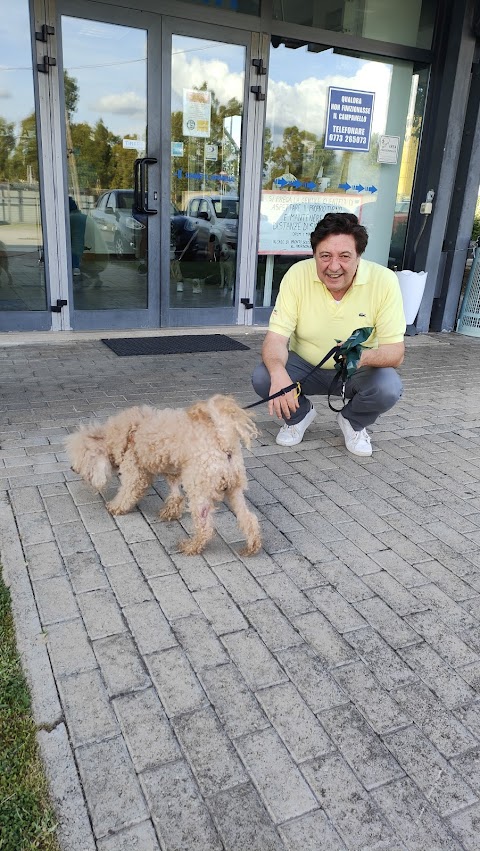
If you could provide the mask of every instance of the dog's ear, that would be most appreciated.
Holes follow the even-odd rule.
[[[217,432],[222,431],[231,433],[232,429],[240,440],[245,446],[250,447],[252,439],[257,436],[259,432],[253,420],[253,413],[245,410],[241,408],[233,397],[219,394],[215,394],[208,403]]]

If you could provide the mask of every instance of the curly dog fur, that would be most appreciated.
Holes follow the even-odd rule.
[[[240,408],[233,397],[216,394],[208,400],[199,402],[185,409],[156,409],[146,406],[129,408],[101,424],[91,424],[68,436],[65,442],[72,468],[97,490],[104,488],[116,469],[120,473],[121,487],[107,507],[113,515],[126,514],[138,503],[157,475],[163,475],[171,488],[160,516],[163,521],[182,517],[186,495],[194,526],[194,536],[180,543],[180,549],[187,554],[199,554],[214,534],[212,515],[216,504],[226,497],[246,538],[246,545],[241,554],[255,554],[261,547],[259,521],[247,507],[244,495],[247,481],[241,446],[250,446],[252,438],[258,433],[251,414]]]

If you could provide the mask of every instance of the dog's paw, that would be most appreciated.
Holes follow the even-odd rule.
[[[163,521],[176,520],[181,518],[183,514],[183,500],[180,502],[174,501],[166,503],[163,508],[159,513],[159,518]]]
[[[204,548],[204,544],[198,542],[193,539],[185,539],[179,543],[178,547],[179,551],[186,555],[196,555],[201,553]]]
[[[114,501],[109,501],[111,502],[106,503],[106,507],[110,514],[115,516],[120,515],[127,513],[122,507],[122,506]]]
[[[246,544],[240,551],[240,555],[244,556],[248,556],[255,555],[261,548],[262,544],[260,539],[254,539]]]

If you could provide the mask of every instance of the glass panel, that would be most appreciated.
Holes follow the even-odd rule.
[[[146,154],[146,32],[142,30],[63,16],[62,25],[70,229],[74,306],[76,310],[127,309],[147,308],[147,235],[146,218],[134,210],[133,170],[135,159]]]
[[[428,79],[428,69],[424,69],[418,74],[413,75],[404,143],[402,154],[395,209],[393,221],[388,265],[393,269],[402,268],[409,212],[418,152],[420,141]]]
[[[43,242],[40,203],[39,172],[33,81],[28,0],[17,0],[2,17],[2,56],[0,70],[0,311],[41,311],[47,308],[43,253]]]
[[[172,48],[171,157],[171,229],[170,307],[222,307],[233,303],[236,279],[242,120],[245,56],[245,47],[174,35]]]
[[[273,0],[273,17],[277,20],[400,44],[430,49],[432,41],[434,24],[438,5],[437,0],[404,0],[400,3],[396,0],[318,0]]]
[[[412,64],[399,61],[389,62],[311,45],[271,47],[270,54],[264,150],[264,175],[260,215],[256,305],[269,306],[274,303],[281,278],[291,264],[311,254],[309,237],[317,222],[330,210],[354,212],[368,229],[369,237],[365,258],[387,265],[398,191],[402,150],[408,114],[412,114]],[[417,129],[424,100],[417,101]],[[407,181],[410,193],[413,176],[413,169]]]
[[[186,0],[184,1],[199,6],[208,7],[259,16],[260,12],[260,0]]]

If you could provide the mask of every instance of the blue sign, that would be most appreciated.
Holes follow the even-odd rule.
[[[327,120],[324,147],[328,149],[358,151],[369,151],[374,101],[374,93],[330,87],[327,111]]]

